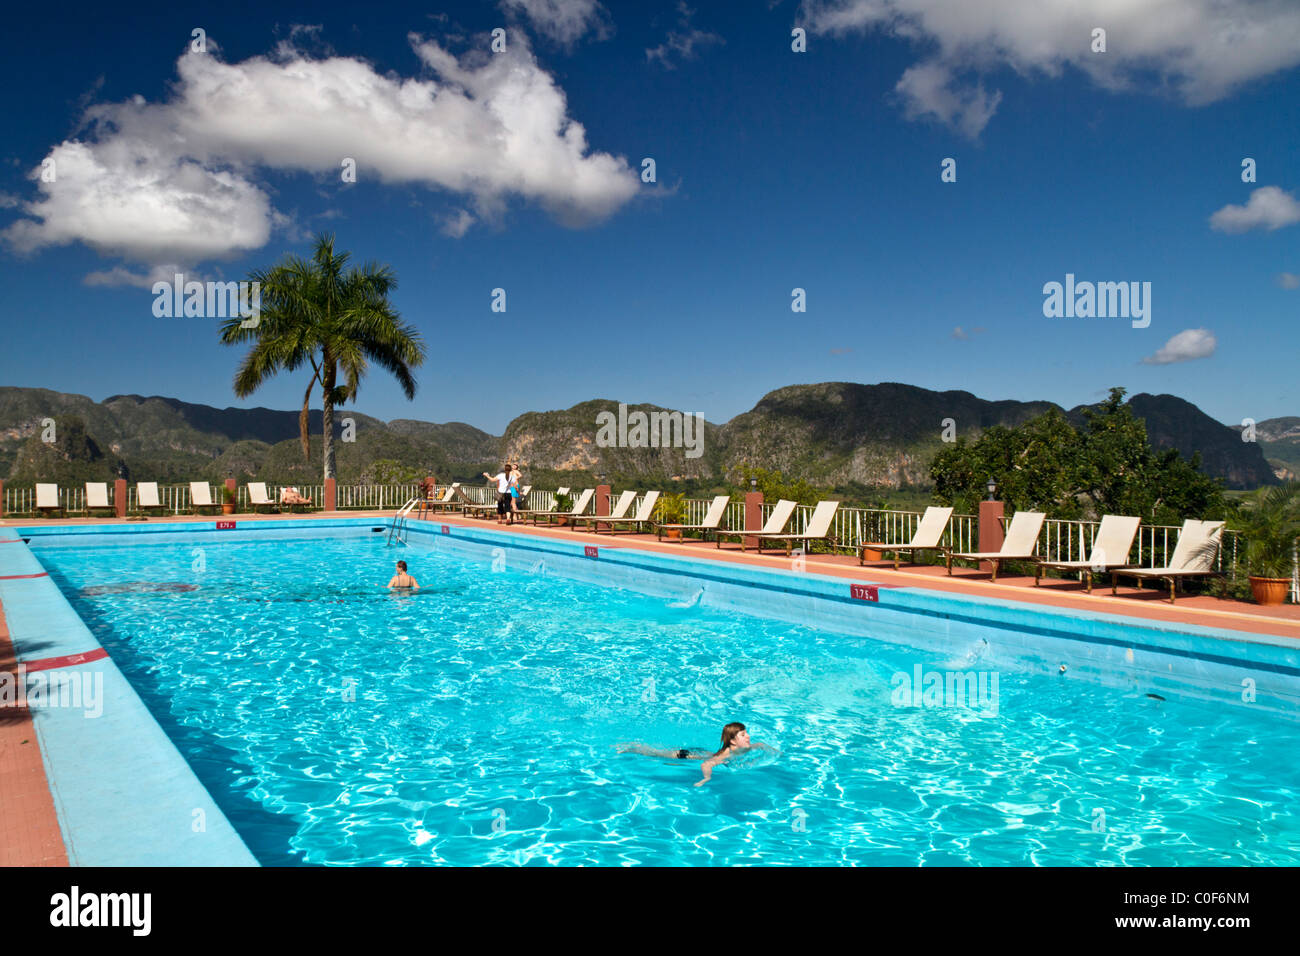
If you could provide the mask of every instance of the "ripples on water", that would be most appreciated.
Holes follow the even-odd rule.
[[[1300,727],[1203,705],[1157,701],[1057,678],[1001,673],[997,716],[966,709],[892,706],[890,675],[978,659],[978,645],[939,655],[542,576],[442,557],[417,545],[390,551],[376,538],[205,545],[201,573],[190,544],[44,550],[41,558],[261,860],[269,864],[504,864],[1223,865],[1300,863],[1300,826],[1294,821]],[[699,763],[616,754],[620,741],[715,749],[721,725],[735,719],[782,752],[779,758],[717,769],[712,782],[698,789]],[[418,595],[390,595],[382,589],[400,555],[424,587]]]

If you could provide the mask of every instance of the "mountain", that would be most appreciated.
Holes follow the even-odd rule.
[[[394,473],[468,479],[506,459],[517,459],[537,475],[574,471],[648,480],[719,477],[742,463],[782,471],[821,486],[867,485],[896,487],[929,484],[929,464],[942,445],[945,426],[957,437],[972,437],[994,425],[1014,426],[1059,406],[1047,401],[988,401],[964,391],[934,391],[898,383],[865,384],[835,382],[788,386],[768,393],[750,410],[723,424],[704,422],[697,455],[688,456],[682,440],[697,434],[677,432],[678,443],[637,441],[637,421],[666,421],[673,411],[649,404],[623,406],[611,399],[593,399],[565,409],[521,414],[497,437],[467,424],[398,419],[388,422],[343,407],[336,415],[336,451],[340,481],[389,480]],[[123,465],[132,479],[174,481],[235,476],[312,484],[319,482],[321,412],[311,412],[311,458],[304,462],[298,439],[298,411],[216,408],[156,396],[118,395],[97,403],[83,396],[38,389],[0,387],[0,476],[24,482],[39,478],[69,482],[111,476]],[[1175,448],[1187,458],[1199,450],[1203,469],[1235,488],[1254,488],[1300,469],[1300,418],[1274,418],[1257,426],[1257,442],[1242,442],[1239,429],[1223,425],[1177,396],[1138,394],[1128,401],[1156,448]],[[41,442],[44,420],[55,420],[58,443]],[[1087,405],[1062,411],[1077,426]],[[621,428],[626,442],[613,441]]]
[[[816,483],[838,485],[850,482],[894,486],[929,483],[929,463],[941,447],[945,419],[951,419],[957,436],[970,436],[995,424],[1015,425],[1055,407],[1049,402],[984,401],[965,391],[937,392],[898,383],[871,385],[838,382],[786,387],[766,394],[753,409],[734,418],[722,428],[724,464],[729,468],[746,462],[798,475]]]
[[[1289,416],[1264,420],[1255,425],[1255,439],[1279,479],[1294,480],[1300,477],[1300,417]],[[1243,432],[1242,426],[1235,426],[1235,432]]]

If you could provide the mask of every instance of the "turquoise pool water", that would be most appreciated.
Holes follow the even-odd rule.
[[[1001,671],[992,708],[896,706],[896,675],[941,669],[946,661],[927,652],[578,583],[519,567],[462,561],[419,545],[390,551],[379,534],[355,538],[42,547],[32,547],[260,860],[269,865],[527,864],[1220,865],[1299,864],[1300,726],[1221,708],[1130,696],[1084,683]],[[781,753],[723,767],[701,788],[698,763],[619,754],[616,745],[635,740],[667,747],[715,747],[721,725],[736,719]],[[424,587],[418,596],[389,595],[381,589],[400,555]],[[974,647],[952,649],[957,662],[976,657]]]

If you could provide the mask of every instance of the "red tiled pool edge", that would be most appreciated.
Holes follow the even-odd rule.
[[[32,714],[24,708],[0,706],[0,866],[68,866],[67,853],[49,785]],[[2,606],[0,602],[0,672],[16,674],[16,657]],[[36,663],[48,666],[61,666],[44,661]]]

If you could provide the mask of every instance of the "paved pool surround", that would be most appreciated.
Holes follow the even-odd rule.
[[[668,554],[605,536],[526,533],[470,521],[414,521],[406,532],[412,559],[425,547],[472,561],[523,573],[548,574],[812,627],[912,647],[954,658],[956,669],[1023,671],[1097,683],[1134,695],[1154,694],[1255,710],[1293,720],[1300,715],[1300,642],[1288,637],[1056,607],[900,585],[886,574],[874,581],[868,568],[850,577],[794,569],[787,561],[775,569],[714,559],[706,553]],[[104,717],[89,720],[78,711],[42,710],[36,722],[51,788],[71,863],[97,865],[165,864],[256,865],[249,851],[110,659],[67,666],[102,669],[105,679]],[[209,522],[1,528],[0,593],[20,662],[102,650],[38,562],[40,549],[83,546],[131,534],[143,541],[182,542],[327,537],[387,537],[387,522],[369,516],[244,522],[226,531]],[[206,814],[206,832],[191,832],[195,809]],[[35,553],[16,538],[31,538]]]

